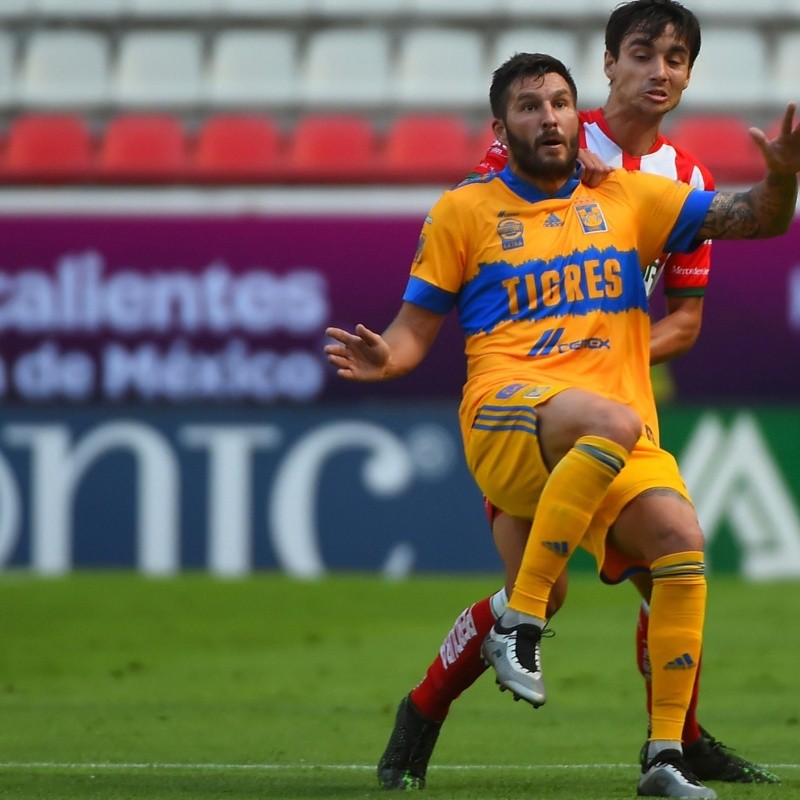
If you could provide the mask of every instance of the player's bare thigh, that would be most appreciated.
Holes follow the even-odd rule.
[[[641,432],[641,422],[636,412],[620,403],[582,389],[569,388],[547,399],[537,407],[539,431],[539,442],[544,462],[551,470],[582,436],[589,435],[604,437],[620,444],[629,450],[633,448]]]
[[[650,562],[669,554],[688,551],[702,551],[704,547],[704,537],[694,508],[690,502],[676,491],[666,488],[654,488],[645,491],[627,504],[617,518],[609,534],[611,541],[617,549],[635,558]]]

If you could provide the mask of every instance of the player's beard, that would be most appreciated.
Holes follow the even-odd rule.
[[[508,149],[518,168],[522,173],[536,179],[551,180],[567,180],[574,173],[578,152],[578,136],[567,142],[567,154],[564,160],[546,159],[539,156],[536,146],[514,135],[510,129],[506,126],[506,134],[508,142]]]

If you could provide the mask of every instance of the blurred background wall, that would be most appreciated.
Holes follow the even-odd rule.
[[[477,492],[463,464],[455,414],[464,370],[459,329],[451,319],[423,367],[391,385],[353,386],[338,382],[321,357],[325,326],[364,323],[381,330],[397,310],[423,217],[438,195],[477,164],[491,140],[487,94],[493,68],[519,49],[551,51],[573,68],[584,108],[603,104],[608,88],[602,72],[603,28],[614,3],[574,0],[0,0],[0,561],[4,567],[56,574],[76,568],[135,568],[154,575],[203,568],[224,576],[274,568],[309,578],[335,568],[386,572],[499,570]],[[717,243],[701,338],[695,348],[658,374],[664,443],[678,455],[709,538],[710,565],[758,579],[800,576],[800,369],[800,221],[787,236],[767,243]],[[703,24],[703,48],[681,106],[669,116],[666,132],[705,162],[722,187],[746,185],[762,176],[760,157],[746,134],[751,124],[772,132],[786,102],[797,98],[800,69],[800,0],[699,0],[691,5]]]

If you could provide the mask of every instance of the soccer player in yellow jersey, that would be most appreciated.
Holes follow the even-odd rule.
[[[579,144],[602,159],[584,172],[586,182],[594,186],[610,165],[676,178],[699,189],[713,189],[713,179],[704,166],[661,133],[663,117],[679,104],[700,50],[700,24],[693,12],[674,0],[630,0],[615,7],[606,24],[604,69],[610,81],[609,95],[603,108],[580,111]],[[427,767],[452,702],[487,669],[479,653],[482,641],[507,604],[531,524],[530,520],[512,517],[487,503],[487,511],[497,546],[505,554],[508,587],[475,601],[461,611],[423,676],[398,706],[391,735],[377,765],[378,784],[387,789],[419,789],[425,787]],[[701,328],[704,291],[708,281],[711,246],[706,242],[691,253],[668,253],[649,269],[644,281],[650,293],[663,269],[668,314],[650,327],[650,365],[661,363],[691,348]],[[732,751],[701,726],[697,716],[702,659],[696,666],[692,697],[684,721],[682,744],[685,762],[699,779],[746,783],[779,781],[776,776]],[[636,665],[644,678],[649,719],[651,672],[647,647],[651,577],[647,565],[630,566],[608,546],[601,579],[610,584],[631,580],[642,595],[636,627]],[[501,171],[507,164],[507,148],[496,140],[472,175]],[[548,616],[556,612],[565,598],[567,569],[549,594]],[[585,150],[579,158],[588,165]]]
[[[679,740],[701,646],[706,594],[702,533],[674,459],[657,445],[657,422],[649,375],[649,323],[642,271],[663,252],[690,250],[707,238],[764,238],[785,233],[794,214],[800,165],[800,126],[793,128],[794,104],[788,106],[777,138],[771,141],[758,129],[750,131],[764,158],[768,175],[747,193],[703,192],[661,177],[617,170],[594,190],[581,184],[576,166],[578,128],[577,89],[563,63],[543,54],[518,54],[495,70],[490,93],[495,135],[510,151],[506,169],[447,191],[427,216],[400,312],[381,336],[359,323],[353,333],[330,327],[326,355],[343,379],[369,381],[400,377],[422,362],[447,313],[456,306],[464,333],[468,368],[460,419],[467,462],[481,490],[497,507],[533,521],[508,607],[484,642],[483,651],[501,685],[535,706],[546,701],[539,651],[550,591],[579,543],[594,553],[602,569],[607,540],[634,562],[648,564],[653,582],[648,650],[653,664],[651,734],[637,790],[641,796],[716,798],[685,767]]]

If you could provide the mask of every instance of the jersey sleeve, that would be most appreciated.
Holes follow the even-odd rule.
[[[707,240],[691,253],[672,253],[667,257],[664,267],[664,295],[672,297],[703,297],[708,284],[711,262],[712,242]],[[693,187],[708,190],[715,190],[715,185],[712,174],[699,162],[695,162],[690,183]]]
[[[628,198],[639,219],[639,251],[644,264],[652,263],[664,252],[692,252],[701,244],[697,240],[697,233],[705,218],[706,213],[715,193],[696,190],[685,183],[655,175],[638,172],[625,172],[625,177],[628,188]]]
[[[709,208],[716,193],[711,191],[691,190],[686,198],[682,208],[667,242],[666,249],[670,252],[678,252],[685,253],[695,251],[703,242],[698,240],[698,232],[704,221]]]
[[[452,192],[447,192],[432,208],[423,225],[403,300],[412,303],[435,313],[446,314],[453,308],[464,279],[465,249],[466,243],[461,229],[460,216],[454,206]]]
[[[691,253],[672,253],[668,256],[664,268],[664,291],[665,295],[674,297],[689,296],[703,297],[708,283],[711,257],[711,241],[707,240]]]

